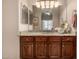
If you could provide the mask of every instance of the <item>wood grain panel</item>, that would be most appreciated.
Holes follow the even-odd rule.
[[[20,39],[20,55],[21,59],[76,59],[76,36],[21,36]]]
[[[73,56],[73,54],[74,50],[72,49],[74,49],[73,44],[72,42],[63,42],[62,45],[62,57],[65,58],[72,58]]]
[[[23,58],[33,58],[33,45],[34,44],[31,43],[23,45]]]

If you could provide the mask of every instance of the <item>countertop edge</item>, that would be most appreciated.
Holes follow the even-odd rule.
[[[72,34],[74,33],[68,34],[63,34],[51,33],[48,34],[46,33],[41,34],[43,33],[19,33],[18,37],[19,36],[77,36],[77,34]]]

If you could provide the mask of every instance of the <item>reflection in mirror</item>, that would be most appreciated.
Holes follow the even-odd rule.
[[[72,23],[74,28],[76,29],[77,27],[77,11],[75,9],[73,12]]]
[[[62,22],[60,21],[67,20],[67,9],[64,11],[63,11],[67,5],[66,4],[67,1],[65,0],[53,0],[49,1],[45,0],[46,1],[39,0],[41,1],[37,1],[35,6],[34,4],[33,7],[33,17],[34,15],[33,19],[33,23],[32,21],[33,25],[33,31],[54,31],[56,29],[54,28],[59,28],[60,27],[61,29],[61,24]],[[36,20],[35,21],[35,19],[36,19]],[[37,23],[36,24],[36,22],[37,22]],[[39,29],[40,30],[38,30],[38,29]]]
[[[33,17],[33,12],[31,11],[29,11],[29,17],[30,25],[32,25]]]
[[[24,5],[23,4],[22,11],[22,24],[28,24],[28,8]]]
[[[24,4],[22,7],[22,15],[21,22],[22,24],[21,25],[23,26],[19,27],[25,30],[23,31],[30,31],[28,32],[32,31],[35,32],[33,31],[39,32],[43,31],[46,32],[44,31],[48,32],[51,31],[53,34],[53,32],[64,33],[70,33],[72,30],[70,27],[74,26],[72,27],[76,28],[77,18],[76,9],[72,7],[72,9],[70,9],[71,5],[72,4],[68,4],[73,1],[67,0],[37,0],[34,2],[36,3],[31,6],[32,10],[30,10],[30,8],[25,6]],[[70,14],[73,13],[73,16]]]
[[[29,20],[28,27],[29,25],[28,29],[29,27],[28,31],[33,31],[33,23],[32,25],[33,19],[33,15],[32,11],[29,10],[29,17],[28,22]]]
[[[34,17],[33,20],[32,24],[33,22],[33,31],[39,31],[39,23],[38,19],[39,21],[38,17]]]
[[[46,4],[46,5],[44,4],[44,6],[43,6],[43,4],[40,5],[43,6],[44,8],[41,7],[36,7],[41,9],[41,15],[42,17],[41,17],[41,26],[42,26],[42,31],[55,31],[55,28],[61,28],[61,24],[62,22],[60,21],[67,20],[67,9],[65,11],[63,11],[65,8],[67,6],[66,3],[67,1],[66,0],[54,0],[55,1],[52,0],[48,2],[47,0],[46,0],[46,2],[45,1],[39,1],[42,3],[44,2],[49,4]],[[38,3],[38,2],[37,2]],[[45,6],[45,7],[44,6]]]
[[[20,32],[24,31],[28,31],[28,9],[26,5],[21,2],[20,4],[19,13],[19,30]]]
[[[42,30],[45,31],[51,31],[53,29],[53,25],[52,14],[48,12],[44,12],[46,13],[42,13],[41,17],[42,16],[41,20],[42,18],[41,23],[42,21]]]

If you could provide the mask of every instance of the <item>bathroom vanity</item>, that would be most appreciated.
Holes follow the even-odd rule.
[[[74,20],[77,20],[76,16],[75,17],[73,16],[72,18],[73,11],[75,10],[71,10],[72,8],[75,9],[73,7],[71,8],[70,2],[73,2],[69,0],[39,0],[39,1],[37,0],[36,3],[45,3],[45,4],[47,3],[47,4],[48,5],[43,5],[43,7],[45,6],[45,8],[40,7],[37,7],[38,5],[36,5],[35,4],[30,7],[32,7],[31,11],[30,8],[26,6],[25,1],[24,3],[22,2],[20,3],[19,22],[19,29],[20,45],[20,59],[76,59],[76,45],[77,47],[76,43],[77,39],[76,38],[76,23],[78,23]],[[76,13],[76,9],[75,11],[75,15],[78,15]],[[48,4],[47,2],[48,2],[49,2]],[[39,5],[39,6],[41,5],[39,4]],[[71,9],[69,9],[70,7]]]
[[[35,34],[37,33],[33,34],[27,34],[27,35],[22,33],[20,37],[20,58],[23,59],[76,59],[76,36],[72,34]]]

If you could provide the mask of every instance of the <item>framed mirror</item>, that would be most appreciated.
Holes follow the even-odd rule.
[[[30,5],[26,3],[26,5],[23,1],[22,4],[22,6],[20,7],[22,7],[20,11],[21,13],[19,24],[20,31],[24,31],[31,32],[29,31],[33,32],[37,31],[38,32],[55,32],[55,31],[59,33],[62,33],[63,30],[64,33],[68,33],[69,31],[73,31],[69,28],[72,27],[76,28],[77,20],[76,8],[75,10],[76,7],[72,7],[70,10],[70,6],[74,6],[68,3],[71,2],[72,4],[72,1],[68,0],[47,0],[49,1],[45,0],[46,1],[40,0],[40,1],[36,1],[36,3],[42,3],[38,5],[40,6],[37,5],[37,4]],[[73,12],[73,16],[71,15]]]

